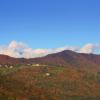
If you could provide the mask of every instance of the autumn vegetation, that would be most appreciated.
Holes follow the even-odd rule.
[[[24,59],[13,58],[7,57],[5,61],[5,57],[3,58],[0,69],[0,100],[100,100],[100,57],[97,55],[80,54],[70,51],[64,51],[56,54],[52,54],[41,58],[27,59],[28,60]],[[9,64],[14,67],[3,67],[6,64],[8,64],[8,61],[12,61]],[[36,65],[38,66],[31,66],[33,65],[37,64]]]

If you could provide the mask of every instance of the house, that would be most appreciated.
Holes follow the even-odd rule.
[[[29,66],[32,64],[27,64]]]
[[[50,76],[50,73],[46,73],[46,76]]]
[[[13,66],[11,66],[8,68],[13,68]]]
[[[34,64],[31,66],[42,66],[39,64]]]

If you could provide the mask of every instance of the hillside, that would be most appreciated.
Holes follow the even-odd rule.
[[[66,50],[61,52],[53,54],[50,54],[44,57],[38,58],[27,59],[8,57],[10,56],[2,55],[0,57],[0,63],[2,66],[0,69],[0,100],[100,100],[100,57],[99,55],[91,54],[83,54],[74,52],[72,51]],[[3,67],[5,64],[11,65],[14,67]]]
[[[64,66],[62,67],[66,66],[65,67],[69,66],[74,68],[74,67],[79,68],[83,69],[82,68],[87,70],[89,67],[89,70],[92,69],[95,71],[96,71],[100,70],[100,55],[92,54],[86,54],[78,53],[68,50],[66,50],[64,51],[52,54],[50,54],[46,56],[38,58],[24,59],[26,58],[15,58],[4,55],[0,55],[0,64],[13,64],[11,65],[20,64],[25,64],[23,65],[27,64],[31,64],[35,63],[42,64],[46,64],[58,66]]]
[[[32,59],[29,59],[30,64],[31,62],[38,63],[46,64],[58,66],[69,67],[81,69],[83,70],[83,69],[87,70],[96,71],[100,71],[100,55],[92,54],[86,54],[78,53],[68,50],[64,50],[66,51],[58,52],[60,53],[50,54],[44,57]]]
[[[10,64],[14,65],[19,64],[24,64],[25,63],[26,65],[27,61],[27,60],[23,58],[16,58],[5,55],[0,55],[0,63],[1,65]]]

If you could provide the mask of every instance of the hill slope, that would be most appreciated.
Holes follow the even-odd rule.
[[[86,69],[97,71],[99,70],[100,72],[100,55],[90,54],[83,54],[74,52],[69,50],[64,50],[66,51],[58,52],[60,53],[50,54],[44,57],[32,59],[29,59],[30,63],[32,62],[33,64],[33,62],[36,63],[48,64],[52,65],[63,66],[67,67],[68,66],[75,68],[75,67],[77,68],[84,69],[88,70]]]
[[[30,64],[34,63],[38,63],[47,64],[61,66],[68,66],[66,65],[73,67],[77,67],[81,68],[79,67],[83,68],[85,67],[89,68],[87,67],[91,68],[94,68],[98,70],[99,69],[100,71],[100,55],[90,54],[83,54],[74,52],[69,50],[66,50],[64,51],[52,54],[50,54],[46,56],[38,58],[27,59],[23,58],[15,58],[4,55],[0,55],[0,64],[26,64],[30,63]]]
[[[2,55],[0,57],[0,64],[4,64],[2,65],[9,64],[13,64],[13,68],[0,67],[0,100],[100,100],[100,57],[99,55],[89,54],[82,54],[67,50],[65,51],[53,54],[50,54],[44,57],[39,58],[27,59],[17,58],[13,58],[8,56]],[[35,66],[34,64],[38,64],[40,66]],[[19,64],[18,65],[18,66],[15,65]]]

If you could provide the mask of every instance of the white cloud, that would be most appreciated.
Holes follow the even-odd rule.
[[[25,44],[19,42],[13,41],[7,46],[2,47],[2,45],[0,49],[0,54],[8,55],[14,57],[21,57],[21,51],[22,53],[25,48],[26,48]]]
[[[100,45],[96,45],[89,43],[87,44],[81,48],[80,47],[79,53],[94,53],[99,50],[100,50]]]
[[[22,49],[27,47],[26,44],[25,44],[21,42],[12,41],[8,46],[10,48],[12,48],[17,49],[22,48]]]
[[[20,42],[12,41],[8,46],[2,47],[1,45],[0,50],[0,54],[8,55],[14,57],[21,58],[19,57],[27,58],[31,58],[38,57],[48,54],[48,50],[42,49],[35,49],[35,50],[26,46],[26,44]]]
[[[31,58],[44,56],[48,54],[59,52],[65,50],[70,50],[75,51],[81,53],[93,53],[98,50],[100,50],[100,45],[95,45],[88,43],[90,44],[87,44],[81,48],[80,47],[68,46],[58,48],[52,49],[44,49],[38,48],[40,49],[34,49],[30,48],[25,44],[20,42],[12,41],[9,45],[5,46],[0,46],[0,54],[8,55],[14,57],[21,58],[19,57],[27,58]]]
[[[93,53],[95,49],[95,46],[92,44],[86,44],[85,46],[81,48],[79,52],[84,53]]]

